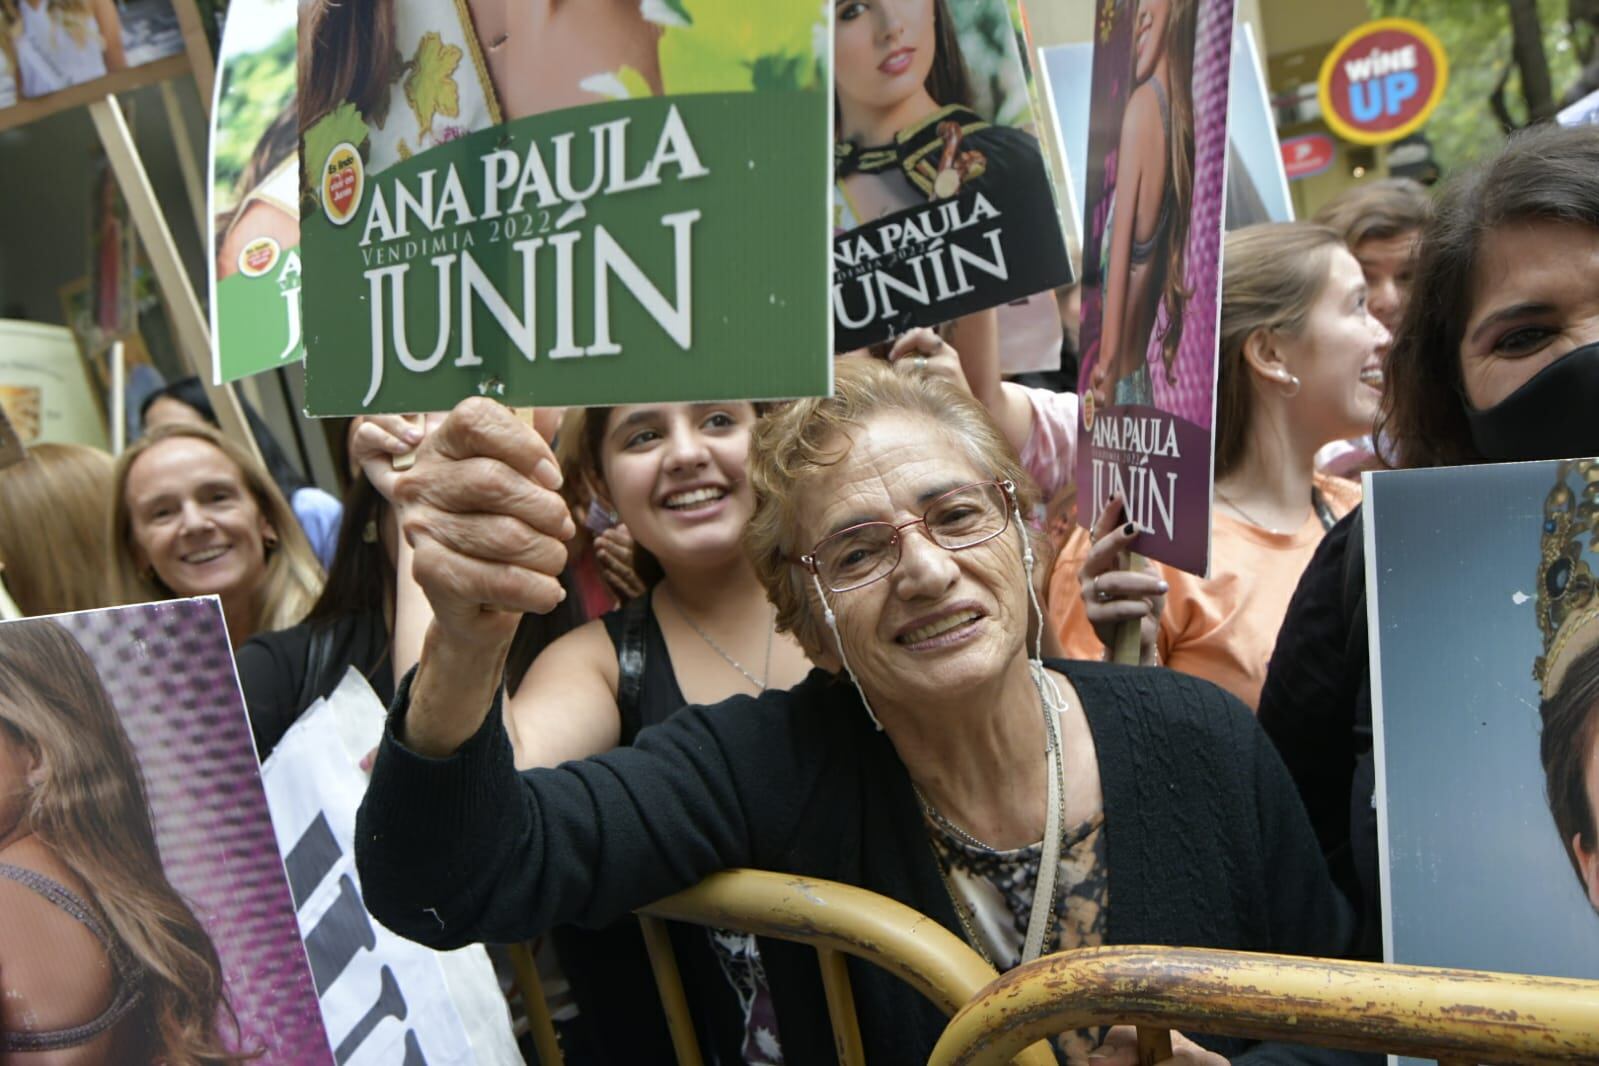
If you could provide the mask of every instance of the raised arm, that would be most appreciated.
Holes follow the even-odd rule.
[[[997,308],[956,319],[945,328],[945,338],[959,354],[961,366],[971,392],[988,410],[1011,445],[1019,454],[1023,452],[1033,431],[1033,408],[1023,387],[1002,381],[1001,341]]]
[[[750,798],[767,784],[789,796],[805,792],[784,778],[782,758],[767,759],[752,723],[729,725],[728,719],[758,714],[752,699],[716,720],[716,709],[690,708],[641,735],[637,744],[557,767],[517,773],[497,696],[475,733],[444,759],[419,755],[403,742],[407,718],[418,709],[411,680],[400,689],[357,821],[356,856],[366,903],[378,920],[405,937],[444,950],[475,942],[510,942],[530,938],[560,924],[604,925],[655,899],[690,886],[719,869],[756,863],[756,845],[779,851],[793,829],[785,814],[769,815],[752,828]],[[729,741],[724,732],[740,730],[754,742]],[[419,670],[428,670],[430,647]]]
[[[411,572],[433,610],[400,740],[424,757],[446,757],[479,730],[499,685],[501,669],[522,612],[547,613],[565,598],[559,579],[575,527],[559,494],[560,471],[546,443],[507,409],[489,400],[475,398],[463,401],[419,447],[414,467],[396,476],[391,498],[399,510],[400,533],[413,549]]]

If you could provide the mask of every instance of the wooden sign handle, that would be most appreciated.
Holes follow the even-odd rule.
[[[1158,1063],[1165,1062],[1173,1057],[1173,1051],[1170,1030],[1155,1028],[1148,1028],[1140,1026],[1137,1031],[1138,1049],[1138,1059],[1140,1066],[1154,1066]]]
[[[1140,665],[1142,660],[1141,653],[1141,620],[1128,620],[1118,624],[1112,654],[1113,661],[1125,665]],[[1145,568],[1145,558],[1137,553],[1126,553],[1118,566],[1123,570],[1141,570]]]

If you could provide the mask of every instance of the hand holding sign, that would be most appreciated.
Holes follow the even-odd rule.
[[[508,644],[521,612],[547,613],[565,598],[558,578],[566,563],[565,543],[576,531],[565,503],[557,493],[562,477],[547,444],[507,408],[480,397],[464,400],[422,444],[414,467],[398,476],[392,491],[403,535],[415,550],[413,573],[435,611],[434,629],[439,637],[458,641],[480,653]]]

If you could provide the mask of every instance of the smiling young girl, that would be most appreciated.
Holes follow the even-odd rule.
[[[256,632],[284,628],[298,622],[315,601],[323,574],[290,508],[263,468],[221,434],[203,425],[176,423],[158,427],[124,451],[117,463],[112,504],[112,572],[116,602],[129,603],[214,594],[220,597],[232,644],[236,647]]]
[[[639,572],[650,588],[644,595],[556,641],[535,660],[508,705],[507,723],[520,767],[549,766],[630,744],[641,729],[663,721],[684,706],[793,687],[808,673],[811,665],[793,638],[775,632],[773,609],[741,547],[755,501],[744,472],[757,408],[748,403],[597,407],[572,416],[562,430],[567,463],[602,509],[615,513],[637,542]],[[637,928],[631,921],[599,932],[557,931],[555,942],[583,1016],[581,1027],[604,1061],[670,1061],[670,1048]],[[753,937],[680,928],[673,931],[703,1046],[717,1048],[723,1061],[781,1062],[773,1013]]]

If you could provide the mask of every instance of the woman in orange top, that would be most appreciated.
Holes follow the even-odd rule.
[[[1148,573],[1114,569],[1136,534],[1115,502],[1105,508],[1093,533],[1079,529],[1068,539],[1053,568],[1048,608],[1068,657],[1100,657],[1120,620],[1144,620],[1144,659],[1212,680],[1254,708],[1289,600],[1324,531],[1360,500],[1356,484],[1314,472],[1314,455],[1325,443],[1369,432],[1381,397],[1381,361],[1391,335],[1370,313],[1362,270],[1334,230],[1304,222],[1252,226],[1229,234],[1225,247],[1217,405],[1216,476],[1211,577],[1207,580],[1158,564]]]

